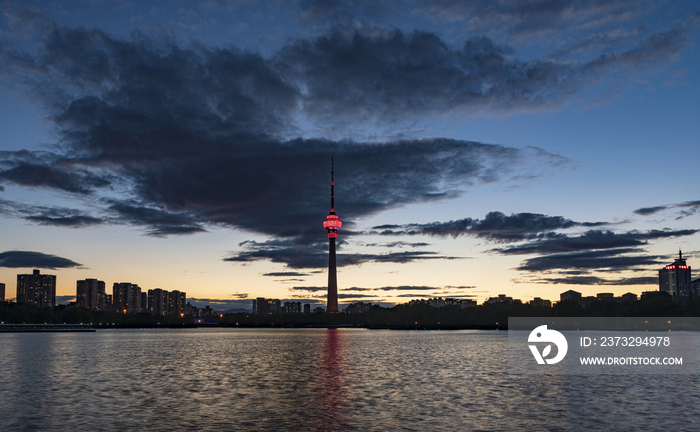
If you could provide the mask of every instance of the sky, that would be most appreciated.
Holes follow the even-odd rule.
[[[682,252],[691,267],[700,268],[700,120],[700,8],[695,1],[594,0],[590,1],[299,1],[75,1],[68,2],[0,1],[0,278],[10,299],[16,293],[16,276],[37,269],[57,276],[58,303],[74,299],[77,279],[96,278],[107,283],[132,282],[143,289],[184,290],[192,303],[221,309],[248,308],[256,296],[325,304],[329,244],[322,223],[330,209],[330,158],[334,158],[335,209],[343,223],[337,243],[339,302],[367,301],[387,305],[436,296],[482,300],[500,293],[527,301],[537,297],[555,300],[569,288],[585,295],[658,290],[658,270]]]

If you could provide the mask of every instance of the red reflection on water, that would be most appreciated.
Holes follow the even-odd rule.
[[[331,328],[327,330],[324,346],[322,353],[321,374],[321,389],[322,397],[318,402],[317,411],[325,421],[321,430],[328,431],[334,431],[339,430],[344,418],[344,390],[345,380],[343,368],[343,337],[342,332],[337,329]]]

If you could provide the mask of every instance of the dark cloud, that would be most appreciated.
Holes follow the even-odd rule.
[[[74,228],[81,228],[93,225],[98,225],[104,222],[102,219],[96,218],[90,216],[80,215],[61,216],[43,215],[38,215],[36,216],[27,216],[25,219],[38,224],[43,225],[56,226]]]
[[[339,299],[355,299],[360,300],[368,298],[374,298],[381,297],[383,296],[373,295],[351,294],[343,293],[339,293],[338,296]]]
[[[422,260],[445,259],[449,260],[460,259],[464,259],[464,257],[447,256],[433,251],[415,251],[413,252],[402,252],[382,254],[360,254],[355,258],[349,260],[354,261],[353,264],[360,264],[366,262],[384,262],[397,263],[402,264]],[[340,258],[339,263],[342,261]]]
[[[295,287],[289,288],[289,291],[300,291],[317,292],[324,291],[328,290],[328,287],[313,287],[297,286],[299,287]]]
[[[367,298],[377,298],[382,296],[375,295],[355,294],[343,293],[339,293],[338,296],[339,299],[350,299],[361,300]],[[308,295],[292,295],[291,298],[304,299],[325,299],[327,298],[326,294],[310,294]],[[324,291],[328,288],[324,287],[320,288],[316,290],[311,289],[307,290],[312,292],[319,291]]]
[[[680,54],[689,41],[688,36],[677,30],[671,30],[669,32],[651,35],[636,47],[627,51],[618,53],[609,53],[603,54],[583,66],[582,71],[584,74],[593,73],[597,73],[617,67],[637,67],[645,65],[651,65],[656,62],[667,63]]]
[[[316,0],[299,0],[297,3],[301,11],[300,16],[305,20],[313,22],[331,22],[344,21],[371,20],[386,16],[396,12],[396,3],[384,0],[336,0],[332,1]]]
[[[440,288],[425,286],[384,286],[386,287],[368,288],[362,288],[356,287],[348,288],[344,288],[343,291],[418,291],[435,290]]]
[[[484,143],[438,138],[361,142],[296,138],[299,115],[320,124],[332,119],[394,122],[399,118],[428,116],[453,110],[496,109],[500,112],[537,109],[562,103],[611,70],[649,62],[666,62],[684,47],[687,39],[681,29],[651,36],[633,49],[601,56],[590,62],[522,61],[513,57],[511,49],[483,36],[470,38],[455,47],[433,33],[421,31],[381,30],[369,26],[335,27],[319,37],[295,39],[268,57],[233,47],[209,47],[196,41],[184,45],[166,37],[157,41],[137,32],[122,39],[93,28],[68,28],[44,21],[47,32],[36,53],[0,46],[0,62],[5,74],[28,90],[43,106],[60,139],[51,152],[0,152],[0,181],[29,187],[55,189],[91,202],[93,213],[21,214],[35,223],[77,227],[107,223],[127,223],[142,227],[148,235],[162,236],[198,233],[210,226],[229,227],[290,241],[246,244],[227,261],[248,262],[263,259],[286,264],[291,268],[322,268],[328,259],[319,247],[324,236],[319,217],[328,209],[328,161],[335,155],[337,210],[345,223],[341,235],[349,237],[358,219],[403,205],[430,202],[458,196],[470,185],[509,180],[517,170],[520,180],[561,168],[566,159],[535,148],[519,149]],[[506,241],[540,230],[535,225],[575,223],[567,220],[529,214],[511,215],[493,214],[498,217],[415,227],[439,235],[455,235],[466,222],[475,235]],[[428,251],[381,254],[341,254],[338,265],[453,258]],[[511,222],[516,228],[485,225]],[[308,12],[321,3],[306,3]]]
[[[302,291],[315,292],[326,291],[328,287],[323,287],[315,286],[317,287],[305,286],[298,286],[288,289],[291,291]]]
[[[190,226],[166,226],[152,227],[147,230],[148,234],[155,237],[165,237],[173,235],[188,235],[197,233],[202,232],[206,232],[206,230],[196,225]]]
[[[182,139],[166,144],[180,131],[172,127],[180,123],[193,140],[200,135],[211,137],[230,137],[240,132],[279,130],[285,127],[287,116],[296,109],[296,90],[287,85],[260,55],[230,47],[226,49],[211,48],[198,44],[183,48],[173,42],[157,43],[138,33],[130,40],[117,39],[97,29],[71,29],[55,25],[45,40],[45,48],[40,59],[52,83],[61,86],[57,91],[82,90],[79,94],[64,101],[51,101],[61,104],[54,120],[64,129],[66,137],[79,142],[87,150],[116,151],[115,156],[140,160],[192,151],[181,145]],[[135,127],[144,135],[136,142],[130,142]],[[143,140],[154,141],[149,147],[140,145]],[[161,108],[151,112],[159,104]]]
[[[551,284],[585,285],[609,285],[613,286],[628,285],[658,285],[658,277],[653,276],[631,277],[626,277],[614,279],[604,278],[593,276],[565,276],[563,277],[552,277],[529,281],[530,283]]]
[[[507,174],[510,168],[527,157],[529,152],[500,146],[443,139],[432,139],[372,144],[347,144],[318,140],[295,140],[283,142],[268,138],[234,137],[223,142],[205,137],[193,138],[191,133],[174,133],[161,150],[165,154],[157,160],[121,160],[134,157],[128,147],[97,152],[90,158],[90,163],[104,165],[106,170],[118,165],[125,181],[134,187],[125,193],[136,195],[135,199],[109,202],[106,210],[116,212],[118,221],[146,226],[149,234],[188,233],[202,231],[201,223],[229,226],[282,237],[302,236],[319,224],[319,214],[328,207],[327,165],[332,153],[336,156],[336,190],[338,210],[350,229],[353,219],[409,203],[417,203],[457,196],[464,186],[478,182],[492,182]],[[140,148],[155,154],[160,142],[141,136],[137,122],[128,141],[141,143]],[[172,146],[189,148],[179,157],[168,157]],[[109,128],[108,121],[103,121],[99,128]],[[174,121],[173,130],[184,126]],[[154,113],[163,108],[152,106]],[[110,134],[111,139],[117,139],[118,134]],[[102,145],[90,142],[84,145]]]
[[[557,34],[559,40],[563,38],[562,33],[567,31],[575,33],[600,26],[624,22],[650,13],[653,9],[648,2],[631,0],[598,0],[582,2],[570,0],[552,2],[545,0],[484,0],[467,2],[456,0],[438,0],[422,7],[421,11],[436,20],[457,21],[465,22],[467,28],[471,30],[505,34],[514,39],[521,39],[546,35]]]
[[[430,243],[420,242],[413,242],[415,243],[400,241],[385,243],[370,243],[364,244],[364,246],[371,247],[378,247],[394,248],[413,247],[411,248],[430,246]]]
[[[7,251],[0,253],[0,267],[13,268],[24,268],[47,269],[52,269],[80,267],[82,265],[69,259],[39,252],[25,251]]]
[[[477,295],[458,295],[447,293],[434,293],[430,294],[399,294],[394,297],[409,298],[434,298],[441,297],[453,299],[463,299],[461,298],[468,299],[475,298]]]
[[[263,276],[280,277],[285,277],[304,276],[308,276],[309,274],[310,273],[292,272],[272,272],[268,273],[264,273]]]
[[[105,223],[105,219],[91,216],[80,210],[61,207],[40,206],[28,205],[17,202],[0,199],[0,213],[24,219],[41,225],[56,226],[72,228],[81,228]]]
[[[700,210],[700,199],[695,201],[689,201],[677,204],[672,204],[668,205],[651,207],[641,208],[634,211],[634,213],[643,216],[648,216],[665,210],[672,209],[681,209],[677,218],[678,219],[698,213]]]
[[[492,39],[482,36],[468,38],[461,47],[451,46],[433,32],[366,29],[335,27],[326,34],[311,40],[297,40],[280,50],[278,57],[279,67],[304,89],[304,112],[324,122],[338,123],[338,119],[400,121],[407,116],[433,114],[452,110],[469,111],[480,109],[494,109],[502,112],[537,110],[562,104],[598,82],[608,73],[635,67],[669,62],[685,48],[689,38],[679,29],[652,35],[624,51],[607,52],[587,61],[568,62],[546,59],[527,62],[513,58],[510,47],[496,44]]]
[[[582,52],[598,52],[612,48],[624,43],[637,40],[643,35],[646,30],[644,27],[639,27],[629,31],[620,28],[610,31],[601,33],[597,33],[583,40],[559,49],[552,54],[553,57],[563,57]]]
[[[328,264],[328,245],[326,241],[311,243],[302,242],[298,239],[287,239],[283,240],[272,240],[264,242],[247,241],[240,244],[242,251],[234,252],[223,261],[243,263],[264,260],[268,260],[275,263],[283,263],[289,268],[298,269],[326,268]],[[460,257],[448,256],[432,251],[408,251],[377,254],[369,254],[346,252],[338,253],[337,258],[338,267],[357,265],[373,262],[390,263],[406,263],[424,260],[445,259],[464,259]]]
[[[303,244],[299,244],[293,240],[288,239],[284,240],[270,240],[265,242],[247,241],[239,243],[240,251],[234,252],[229,256],[222,260],[230,262],[244,263],[264,260],[268,260],[274,263],[284,263],[288,268],[299,269],[324,268],[328,266],[328,257],[327,246],[321,243]]]
[[[327,207],[327,162],[335,154],[339,211],[351,230],[353,220],[397,206],[454,197],[471,183],[500,181],[527,158],[553,166],[561,162],[560,156],[479,143],[435,138],[374,143],[337,142],[318,139],[279,139],[295,130],[292,120],[302,106],[304,114],[320,118],[326,114],[338,117],[348,112],[423,113],[474,105],[522,105],[512,95],[535,104],[547,102],[547,86],[557,78],[544,78],[542,69],[557,69],[570,66],[529,64],[506,59],[506,50],[485,38],[469,39],[461,49],[451,47],[433,33],[378,32],[336,29],[317,39],[292,41],[271,60],[233,48],[213,48],[194,43],[183,47],[171,41],[156,42],[137,32],[131,39],[118,39],[96,29],[72,29],[52,25],[38,54],[31,56],[32,68],[8,55],[1,57],[7,68],[33,85],[61,136],[62,152],[37,154],[29,152],[2,153],[0,175],[4,181],[35,187],[49,187],[83,195],[114,186],[125,199],[106,205],[126,222],[145,226],[148,234],[159,236],[202,232],[205,224],[228,226],[276,236],[298,237],[306,234],[318,221],[319,209]]]
[[[173,212],[151,206],[145,206],[130,202],[111,200],[108,209],[118,215],[118,221],[129,223],[136,225],[143,225],[147,227],[147,233],[152,236],[161,237],[172,235],[187,235],[206,231],[189,212]]]
[[[28,187],[45,187],[82,195],[91,193],[97,188],[103,188],[110,185],[109,176],[100,176],[75,166],[72,162],[57,155],[45,152],[37,152],[19,151],[17,152],[0,152],[0,180]]]
[[[628,255],[633,253],[637,254],[646,252],[639,248],[621,248],[616,249],[553,254],[536,257],[525,260],[517,269],[521,271],[536,272],[542,272],[556,270],[579,269],[599,269],[622,270],[641,266],[658,265],[663,263],[660,256],[640,255]]]
[[[639,215],[646,216],[653,214],[666,209],[669,207],[667,206],[658,206],[656,207],[651,207],[641,208],[634,211],[634,213]]]
[[[504,34],[511,38],[520,39],[554,33],[558,34],[557,43],[563,39],[562,33],[569,32],[575,33],[606,25],[629,22],[630,20],[651,13],[655,8],[647,1],[623,0],[599,0],[582,2],[570,0],[553,2],[545,0],[536,1],[528,0],[479,0],[473,1],[451,0],[439,0],[427,2],[420,0],[392,1],[344,0],[331,1],[313,0],[299,0],[297,3],[301,10],[301,18],[316,23],[359,21],[372,23],[378,20],[386,21],[392,17],[400,17],[404,19],[413,19],[417,16],[426,17],[440,24],[447,22],[463,23],[467,30],[471,31]]]
[[[99,210],[106,215],[102,217],[92,216],[81,210],[55,206],[54,207],[29,205],[0,199],[0,212],[27,220],[41,225],[45,225],[74,228],[81,228],[94,225],[107,224],[126,224],[146,226],[146,234],[154,236],[183,235],[206,231],[197,221],[196,215],[185,212],[172,212],[152,206],[140,205],[132,201],[101,200],[102,203],[108,203],[109,205]]]
[[[651,230],[646,232],[634,231],[623,233],[615,233],[610,231],[592,230],[576,236],[570,236],[561,234],[539,239],[517,246],[493,249],[493,251],[506,255],[523,254],[542,254],[568,252],[597,249],[608,249],[640,246],[645,245],[651,240],[692,235],[700,230],[686,229],[682,230]]]
[[[349,291],[359,292],[374,291],[434,291],[447,288],[460,290],[463,289],[470,289],[475,287],[455,287],[451,286],[447,287],[414,286],[413,286],[386,286],[382,287],[369,288],[365,287],[355,287],[343,288],[340,290],[344,292]],[[290,291],[307,291],[312,292],[327,291],[327,286],[298,286],[290,289]]]
[[[595,226],[607,224],[603,222],[577,222],[558,216],[549,216],[541,214],[527,213],[512,214],[508,216],[500,212],[489,212],[483,220],[468,218],[446,222],[436,222],[424,224],[390,225],[374,226],[373,230],[378,230],[380,235],[427,235],[444,237],[451,236],[455,238],[461,235],[469,235],[496,241],[503,241],[507,242],[524,240],[538,233],[580,226]]]

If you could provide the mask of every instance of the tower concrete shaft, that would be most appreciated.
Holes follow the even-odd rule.
[[[328,282],[327,305],[327,312],[338,312],[337,280],[336,271],[336,261],[335,238],[329,238],[329,263]]]

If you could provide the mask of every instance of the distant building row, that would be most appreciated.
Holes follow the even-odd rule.
[[[284,314],[294,314],[303,313],[307,314],[314,313],[320,313],[324,311],[324,308],[318,307],[311,309],[311,304],[291,301],[285,302],[283,306],[280,299],[269,299],[260,297],[252,300],[252,313],[258,315],[264,315],[281,313]],[[342,312],[347,313],[366,313],[372,305],[371,303],[356,302],[351,304]]]
[[[187,309],[186,293],[178,291],[169,291],[158,288],[142,292],[141,288],[136,284],[128,282],[114,283],[112,295],[106,294],[104,281],[93,279],[77,280],[76,295],[76,305],[92,310],[110,311],[127,314],[149,312],[156,315],[173,315],[191,314]]]
[[[473,307],[477,305],[476,300],[466,299],[444,298],[438,297],[436,298],[422,299],[418,299],[409,301],[408,305],[421,304],[426,304],[430,306],[435,307],[457,306],[463,309],[469,307]]]
[[[252,313],[258,315],[264,315],[282,313],[311,313],[311,304],[303,304],[300,302],[285,302],[283,306],[280,299],[270,299],[259,297],[252,301]]]
[[[92,310],[113,311],[121,313],[134,313],[149,312],[157,315],[184,314],[197,316],[212,314],[213,310],[208,309],[202,311],[186,302],[186,293],[178,291],[168,291],[157,288],[143,293],[139,286],[128,282],[114,283],[112,296],[105,293],[105,282],[94,279],[77,280],[76,295],[76,305]],[[659,291],[666,292],[676,301],[684,302],[692,298],[700,297],[700,278],[691,279],[691,269],[679,250],[679,257],[672,263],[659,270]],[[41,307],[55,307],[56,289],[56,275],[41,274],[39,270],[34,270],[32,274],[17,274],[17,303],[31,304]],[[311,313],[311,305],[298,302],[285,302],[283,306],[279,299],[256,298],[253,302],[253,313],[260,315],[279,313]],[[578,292],[570,290],[560,294],[561,301],[570,300],[584,306],[597,301],[630,301],[637,300],[637,294],[628,293],[616,298],[613,293],[600,293],[595,296],[583,296]],[[476,301],[470,299],[438,298],[411,300],[408,304],[427,304],[434,307],[457,306],[463,308],[476,306]],[[364,313],[371,307],[371,303],[356,302],[346,308],[345,313]],[[489,298],[483,303],[488,304],[505,302],[522,303],[520,300],[501,294],[496,297]],[[552,307],[551,301],[536,297],[529,303],[537,306]],[[5,301],[5,284],[0,282],[0,301]],[[322,312],[323,308],[317,307],[312,312]]]
[[[148,312],[158,315],[184,314],[197,315],[198,309],[186,302],[186,293],[178,291],[168,291],[158,288],[143,292],[139,286],[128,282],[114,283],[112,295],[106,294],[105,282],[95,279],[77,280],[76,289],[76,306],[91,310],[108,311],[123,313],[137,313]],[[56,275],[41,274],[40,270],[33,270],[32,274],[17,274],[17,288],[16,303],[29,304],[41,307],[54,307],[56,296]],[[5,300],[5,284],[0,283],[0,302]]]
[[[614,293],[599,293],[595,296],[588,296],[584,297],[578,292],[573,290],[569,290],[560,294],[560,300],[563,301],[567,300],[575,302],[580,305],[585,307],[586,306],[597,301],[610,301],[614,302],[635,301],[639,298],[635,293],[627,293],[615,298]]]
[[[509,303],[522,304],[522,300],[513,298],[504,294],[500,294],[496,297],[491,297],[484,301],[484,304]],[[540,297],[536,297],[529,302],[530,305],[541,307],[551,307],[552,303],[550,300],[542,299]]]
[[[682,257],[682,253],[679,249],[679,257],[672,263],[659,270],[659,291],[669,293],[672,299],[679,302],[684,302],[692,298],[696,298],[700,297],[700,278],[691,279],[691,267],[687,265],[686,260]],[[575,302],[581,306],[585,306],[598,301],[611,301],[616,302],[635,301],[639,298],[636,294],[630,293],[617,297],[612,293],[599,293],[595,296],[584,296],[580,293],[574,290],[570,290],[560,294],[560,301],[566,300]],[[485,304],[504,302],[508,302],[521,303],[521,301],[502,294],[497,297],[492,297],[486,300]],[[529,303],[538,306],[544,306],[549,307],[552,305],[550,301],[541,299],[537,297]],[[642,297],[650,293],[655,291],[643,292]]]

